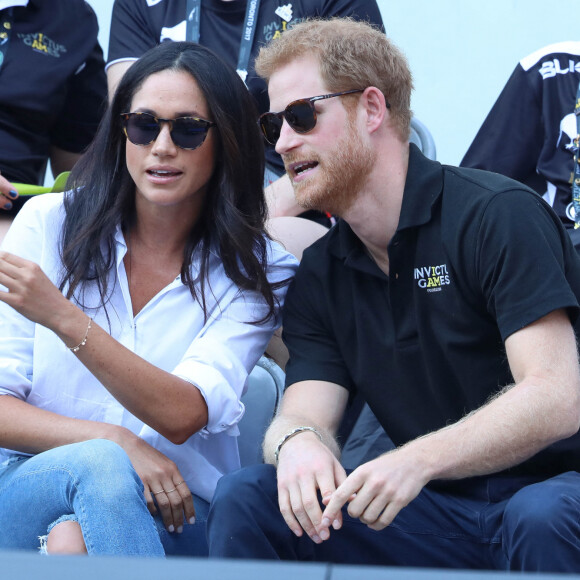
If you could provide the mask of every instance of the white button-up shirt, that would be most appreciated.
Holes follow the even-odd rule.
[[[13,396],[37,407],[67,416],[121,425],[131,430],[174,461],[192,491],[207,500],[211,499],[219,476],[240,466],[237,444],[238,423],[245,410],[240,400],[248,375],[264,351],[273,331],[280,323],[280,316],[263,324],[250,324],[266,315],[267,306],[258,292],[241,291],[226,275],[218,256],[212,255],[206,301],[209,317],[205,323],[202,309],[179,277],[162,290],[134,317],[123,260],[127,247],[120,226],[115,237],[116,266],[109,274],[110,298],[103,309],[94,284],[88,284],[82,296],[83,310],[120,343],[152,364],[193,384],[201,391],[208,408],[208,425],[182,445],[173,444],[129,412],[109,393],[52,331],[31,322],[0,301],[0,394]],[[61,194],[45,194],[28,202],[16,217],[2,244],[2,249],[37,263],[57,286],[62,272],[58,241],[64,215]],[[298,262],[274,242],[269,247],[269,280],[274,282],[292,277]],[[0,462],[16,452],[0,449]],[[282,305],[286,287],[276,293]],[[194,260],[193,279],[199,264]]]

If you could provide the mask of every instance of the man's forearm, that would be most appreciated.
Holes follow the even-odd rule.
[[[554,442],[572,435],[578,430],[578,420],[569,409],[575,407],[574,400],[564,404],[553,394],[546,393],[546,385],[526,383],[506,389],[497,397],[484,406],[454,424],[408,443],[399,450],[428,467],[428,480],[439,479],[457,479],[494,473],[521,463]]]

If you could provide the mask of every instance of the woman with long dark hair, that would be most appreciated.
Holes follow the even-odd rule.
[[[93,143],[71,175],[67,194],[46,194],[25,204],[4,240],[0,260],[0,443],[0,548],[33,548],[48,531],[69,524],[80,530],[87,553],[161,556],[165,553],[203,554],[204,519],[217,480],[224,473],[238,467],[237,424],[243,413],[240,397],[249,374],[279,323],[278,313],[297,261],[264,235],[265,205],[262,188],[263,150],[252,99],[236,72],[206,48],[186,42],[161,44],[144,55],[124,76]]]

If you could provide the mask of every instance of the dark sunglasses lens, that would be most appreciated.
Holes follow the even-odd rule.
[[[207,124],[194,118],[186,118],[182,117],[174,120],[173,125],[173,129],[171,133],[172,138],[175,144],[180,147],[186,149],[196,149],[204,142],[209,128]]]
[[[270,144],[275,145],[279,139],[281,130],[282,122],[281,118],[277,115],[273,113],[264,113],[260,118],[260,126],[265,138]]]
[[[159,125],[155,118],[151,115],[145,113],[143,114],[132,115],[127,118],[125,125],[127,136],[131,142],[137,145],[146,145],[154,141],[157,137],[160,131]]]
[[[316,118],[314,109],[309,101],[305,100],[299,100],[289,104],[285,110],[284,115],[288,123],[293,130],[299,133],[305,133],[313,129],[316,124]]]

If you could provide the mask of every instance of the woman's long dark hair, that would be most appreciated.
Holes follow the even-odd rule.
[[[70,299],[88,281],[96,281],[103,305],[108,301],[107,273],[115,266],[114,237],[118,223],[129,228],[135,219],[135,186],[126,167],[125,141],[120,114],[129,112],[134,95],[149,76],[160,71],[173,70],[189,73],[196,81],[208,104],[211,120],[215,121],[215,169],[208,185],[203,211],[186,244],[181,272],[182,280],[202,307],[207,319],[205,296],[211,248],[218,251],[227,276],[241,289],[259,291],[270,308],[265,320],[273,315],[276,302],[272,287],[266,277],[267,244],[264,234],[264,224],[267,210],[263,190],[264,152],[262,139],[256,122],[257,114],[253,98],[235,71],[207,48],[190,42],[165,42],[149,51],[131,66],[122,78],[111,104],[105,114],[93,143],[74,168],[67,184],[69,191],[65,196],[66,215],[63,228],[61,254],[65,272],[60,287]],[[197,250],[201,254],[200,275],[192,280],[191,270],[192,257]]]

